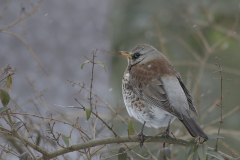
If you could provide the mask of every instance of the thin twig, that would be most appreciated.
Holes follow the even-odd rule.
[[[29,51],[30,51],[34,58],[37,62],[38,64],[42,69],[46,75],[48,75],[46,71],[38,59],[36,55],[30,46],[26,41],[25,39],[24,39],[19,35],[10,31],[3,30],[2,32],[5,33],[12,35],[20,39],[27,47]]]
[[[179,38],[179,42],[193,55],[198,62],[201,62],[202,60],[202,59],[199,55],[190,45],[186,43],[183,39]]]
[[[153,21],[157,30],[159,42],[161,49],[163,53],[167,58],[168,60],[169,58],[169,57],[167,53],[167,51],[164,44],[163,39],[163,38],[162,34],[161,29],[157,22],[153,17],[152,19]]]
[[[9,4],[11,0],[8,0],[3,12],[1,16],[0,17],[0,23],[1,23],[4,16],[8,8]]]
[[[92,114],[96,116],[99,120],[101,120],[104,125],[111,131],[112,131],[115,136],[116,138],[117,136],[116,132],[114,132],[112,128],[112,127],[109,126],[104,120],[91,110],[90,110]],[[75,100],[84,108],[80,108],[80,109],[84,109],[85,111],[85,107],[76,99]]]
[[[213,29],[221,32],[226,34],[230,33],[231,30],[226,28],[222,26],[217,24],[213,24],[203,20],[195,19],[196,18],[190,20],[194,21],[193,22],[200,26],[205,27],[209,27]],[[235,32],[235,33],[230,35],[231,37],[237,39],[235,40],[239,40],[240,35],[239,34]],[[190,18],[189,16],[188,19]]]
[[[136,145],[135,146],[131,148],[127,148],[129,149],[120,153],[115,154],[104,158],[99,159],[102,160],[103,160],[111,158],[119,155],[122,154],[126,153],[134,148],[137,148],[135,147],[140,146],[138,145],[140,144]]]
[[[221,111],[220,116],[219,127],[218,132],[218,136],[220,133],[221,125],[223,122],[223,115],[222,117],[223,111],[223,103],[222,105],[223,99],[223,84],[222,71],[219,60],[216,56],[217,63],[216,66],[217,64],[219,75],[220,73],[220,83],[221,91],[220,95],[221,93],[220,104]],[[218,142],[219,138],[217,138],[216,141],[215,150],[218,151]]]
[[[91,81],[90,88],[89,96],[90,108],[91,112],[92,110],[92,95],[93,81],[94,68],[95,62],[94,62],[96,55],[97,49],[94,49],[92,53],[93,55],[91,62],[92,64]]]
[[[64,148],[66,149],[61,148],[52,152],[48,152],[48,157],[46,158],[51,158],[56,157],[59,155],[82,149],[96,146],[106,144],[120,143],[133,142],[139,142],[139,136],[131,136],[131,140],[126,136],[124,137],[120,137],[106,138],[94,140],[91,140],[85,143],[81,143],[79,144],[73,145],[69,148]],[[188,141],[180,139],[176,140],[175,138],[170,138],[172,137],[167,138],[160,136],[159,136],[152,138],[148,136],[146,136],[147,139],[151,138],[152,139],[147,142],[159,142],[164,143],[162,142],[173,144],[181,145],[186,146]],[[225,158],[227,158],[233,160],[233,157],[219,151],[216,151]],[[212,151],[215,149],[208,147],[208,150]],[[137,147],[139,145],[138,143]],[[147,143],[146,141],[145,143]]]
[[[96,126],[98,118],[97,116],[93,127],[93,141],[95,139],[96,135]],[[93,149],[92,147],[90,153],[92,153],[92,149]]]
[[[14,128],[13,123],[9,110],[6,111],[7,115],[11,128],[12,132],[11,130],[13,136],[16,136],[14,137],[18,136],[18,134],[17,132]],[[22,136],[21,138],[20,135],[18,139],[22,142],[29,152],[34,159],[35,160],[36,160],[36,158],[34,154],[33,154],[31,150],[28,146],[27,142],[26,144],[25,142],[22,138]]]
[[[175,66],[191,66],[198,67],[198,68],[202,66],[197,62],[189,61],[172,61],[172,64]],[[232,68],[223,66],[221,66],[222,70],[224,70],[225,73],[233,74],[234,75],[240,76],[240,71],[237,69]],[[205,68],[209,69],[216,70],[216,66],[212,64],[205,63]]]
[[[221,117],[211,121],[210,123],[205,125],[203,128],[203,129],[213,125],[214,124],[221,121],[221,118],[223,120],[228,117],[232,115],[233,113],[237,113],[235,112],[240,109],[240,106],[238,106],[236,107],[230,111],[228,113],[224,114],[225,115]]]
[[[223,141],[224,140],[219,139],[219,143],[220,143],[228,149],[229,149],[229,150],[231,153],[233,157],[233,152],[236,156],[240,156],[240,155],[239,151],[234,150],[234,149]]]
[[[103,99],[93,92],[92,93],[92,94],[106,104],[113,113],[114,111],[114,115],[115,114],[126,124],[128,124],[117,112],[113,109],[109,103],[108,103]],[[83,85],[79,84],[81,83],[76,83],[71,80],[69,80],[71,84],[72,83],[75,85],[79,86],[84,89],[88,91],[89,92],[91,91]]]
[[[95,151],[90,154],[93,155],[95,154],[106,146],[106,144],[103,145],[99,148],[95,150]]]
[[[18,23],[27,18],[35,13],[40,6],[40,5],[42,1],[43,0],[38,0],[38,3],[35,8],[34,6],[33,8],[29,13],[25,14],[25,16],[24,17],[20,17],[19,19],[8,25],[3,27],[4,28],[0,28],[0,31],[2,31],[6,29],[14,26]]]

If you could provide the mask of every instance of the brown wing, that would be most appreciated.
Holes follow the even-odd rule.
[[[164,87],[164,85],[161,79],[162,78],[156,78],[158,79],[154,79],[147,87],[143,89],[143,97],[149,102],[153,104],[174,115],[179,118],[181,117],[178,111],[170,104],[168,96],[166,91]]]
[[[189,111],[185,110],[183,111],[185,112],[178,111],[170,104],[168,95],[164,87],[164,84],[160,77],[162,76],[169,75],[176,76],[186,96],[188,101],[189,107],[194,113],[197,117],[197,112],[193,104],[193,100],[186,87],[182,81],[180,76],[176,69],[167,61],[162,59],[157,59],[152,61],[150,62],[152,63],[147,63],[143,65],[138,65],[131,67],[130,72],[130,84],[133,91],[136,94],[141,98],[145,100],[149,103],[159,107],[181,119],[182,119],[182,115],[180,114],[185,114],[186,116],[190,115]]]
[[[137,94],[139,97],[140,98],[144,99],[147,103],[154,105],[168,112],[181,119],[182,119],[182,115],[176,110],[175,110],[173,106],[170,105],[169,99],[163,83],[161,79],[161,78],[150,78],[149,76],[145,75],[145,80],[144,78],[140,76],[141,77],[134,76],[130,77],[130,85],[132,86],[131,88],[135,94]],[[150,80],[151,79],[151,81],[150,83],[146,85],[146,81]]]

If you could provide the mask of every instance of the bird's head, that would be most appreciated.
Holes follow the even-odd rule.
[[[138,64],[144,64],[152,60],[159,58],[165,58],[164,55],[152,46],[145,44],[139,44],[133,49],[129,52],[125,51],[120,51],[119,53],[128,58],[128,66],[132,66]]]

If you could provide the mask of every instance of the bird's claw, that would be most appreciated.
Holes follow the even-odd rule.
[[[141,130],[137,135],[139,136],[140,140],[140,147],[142,147],[145,140],[144,137],[146,136]]]
[[[138,133],[138,136],[140,136],[140,147],[142,147],[144,142],[144,136],[146,136],[143,132],[144,127],[146,123],[146,121],[144,121],[141,131]]]
[[[169,132],[169,130],[165,130],[164,134],[162,135],[166,138],[169,138],[170,137]]]
[[[169,133],[170,131],[170,124],[171,120],[170,118],[167,128],[164,133],[164,137],[166,138],[170,137]]]

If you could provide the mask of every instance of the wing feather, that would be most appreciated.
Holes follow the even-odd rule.
[[[180,84],[186,96],[188,101],[189,107],[196,117],[198,117],[198,114],[193,102],[193,99],[191,95],[183,82],[180,77],[177,77]]]
[[[159,68],[159,61],[156,61],[156,63],[151,62],[151,68],[145,67],[149,65],[149,64],[135,66],[130,68],[129,69],[131,73],[129,78],[132,91],[147,102],[148,103],[156,106],[172,114],[180,119],[182,119],[182,114],[186,116],[190,116],[190,112],[187,110],[180,109],[176,109],[170,104],[169,97],[166,91],[165,86],[161,78],[162,75],[167,74],[173,74],[170,76],[176,76],[176,78],[180,84],[180,86],[183,90],[186,96],[187,100],[187,102],[191,111],[198,117],[198,115],[195,107],[193,103],[193,99],[188,90],[181,79],[180,75],[177,71],[171,64],[170,69],[171,70],[163,70],[163,68]],[[161,61],[161,63],[166,63],[166,61]]]
[[[153,80],[150,84],[143,86],[145,85],[138,85],[141,83],[134,78],[132,79],[134,80],[130,81],[130,85],[132,85],[133,92],[143,99],[148,103],[161,108],[162,109],[168,112],[181,119],[181,114],[170,104],[168,96],[161,78],[157,78]]]

